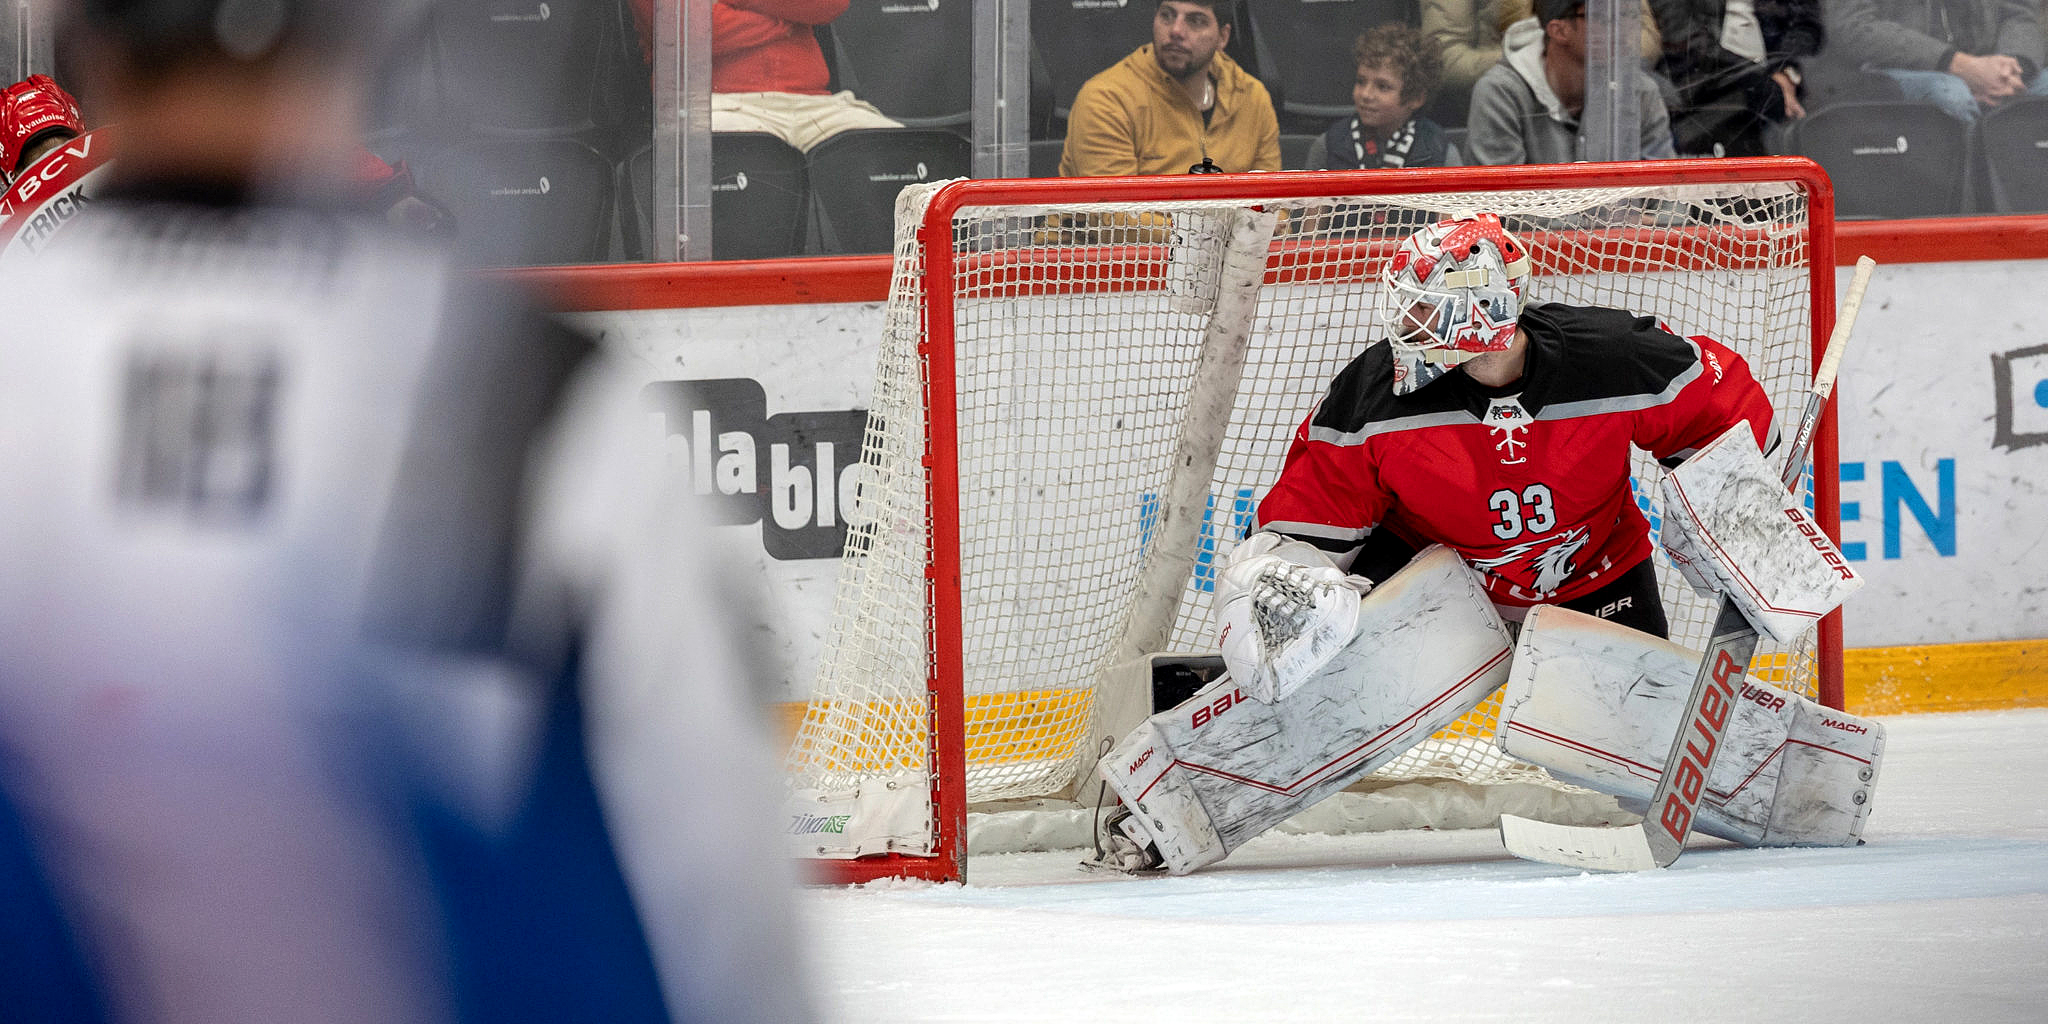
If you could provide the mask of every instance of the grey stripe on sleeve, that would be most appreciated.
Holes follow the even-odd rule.
[[[1477,422],[1473,415],[1463,409],[1417,415],[1367,424],[1356,431],[1342,431],[1322,426],[1312,426],[1308,435],[1310,440],[1342,447],[1356,446],[1375,436],[1440,426],[1469,425]]]

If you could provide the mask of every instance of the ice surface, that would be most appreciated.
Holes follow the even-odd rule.
[[[819,1001],[829,1022],[1053,1022],[1504,1021],[2048,1021],[2048,797],[2048,710],[1890,717],[1886,758],[1864,847],[1826,850],[1747,850],[1700,838],[1672,868],[1632,875],[1592,875],[1509,858],[1491,830],[1343,835],[1266,835],[1217,866],[1184,878],[1107,876],[1078,868],[1079,851],[973,856],[967,886],[899,883],[807,890],[802,902],[813,931]]]

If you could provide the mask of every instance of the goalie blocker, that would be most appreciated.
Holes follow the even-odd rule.
[[[1683,717],[1700,656],[1694,651],[1567,608],[1535,607],[1521,628],[1505,694],[1497,745],[1508,755],[1544,767],[1559,779],[1616,796],[1624,808],[1647,816],[1688,813],[1682,805],[1664,811],[1646,806]],[[1680,787],[1700,793],[1696,820],[1667,822],[1748,846],[1844,846],[1859,843],[1885,746],[1882,725],[1742,677],[1716,682],[1702,709],[1706,716],[1729,719],[1716,758],[1707,739],[1692,745],[1689,756],[1673,762]],[[1696,766],[1712,760],[1711,773],[1702,779]]]
[[[1849,566],[1837,547],[1791,495],[1779,475],[1766,462],[1746,424],[1736,424],[1666,474],[1660,488],[1666,513],[1660,536],[1667,553],[1697,593],[1710,597],[1725,594],[1757,630],[1781,643],[1791,643],[1860,588],[1865,580]]]
[[[1227,674],[1175,708],[1152,716],[1103,757],[1096,769],[1131,815],[1110,823],[1139,847],[1152,846],[1168,872],[1181,875],[1222,859],[1243,843],[1381,766],[1475,707],[1505,680],[1512,641],[1476,575],[1450,548],[1431,547],[1358,601],[1357,627],[1347,643],[1288,695],[1270,704],[1254,700]]]

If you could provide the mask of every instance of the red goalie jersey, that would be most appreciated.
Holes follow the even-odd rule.
[[[1482,575],[1493,601],[1508,608],[1569,601],[1591,593],[1650,556],[1648,524],[1634,501],[1629,482],[1632,445],[1672,466],[1738,421],[1746,421],[1766,451],[1773,444],[1772,406],[1741,357],[1711,338],[1678,338],[1644,317],[1613,309],[1545,304],[1524,308],[1519,322],[1530,343],[1523,379],[1505,388],[1488,388],[1455,371],[1404,396],[1393,393],[1397,364],[1386,344],[1372,345],[1344,369],[1296,434],[1280,477],[1261,503],[1256,527],[1304,539],[1346,564],[1376,529],[1385,529],[1415,548],[1438,542],[1458,550]]]

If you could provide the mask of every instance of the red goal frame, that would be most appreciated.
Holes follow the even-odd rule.
[[[1812,360],[1817,364],[1835,320],[1836,268],[1833,186],[1819,165],[1799,156],[1485,168],[1459,168],[1106,178],[1085,180],[996,179],[955,181],[935,193],[917,233],[927,268],[954,265],[954,213],[971,206],[1248,198],[1297,199],[1329,195],[1404,194],[1469,190],[1572,188],[1657,184],[1793,182],[1806,190]],[[964,670],[963,664],[954,317],[956,290],[952,275],[927,273],[921,358],[925,365],[926,499],[930,514],[925,586],[928,598],[931,797],[936,831],[932,856],[888,854],[851,859],[806,861],[813,880],[850,885],[885,878],[965,881],[967,823]],[[1811,449],[1816,518],[1832,538],[1840,537],[1838,474],[1818,470],[1840,461],[1833,403],[1824,412]],[[1817,678],[1821,703],[1838,708],[1842,705],[1842,630],[1839,610],[1819,623]],[[1052,275],[1031,281],[1033,287],[1056,291],[1077,284]]]

